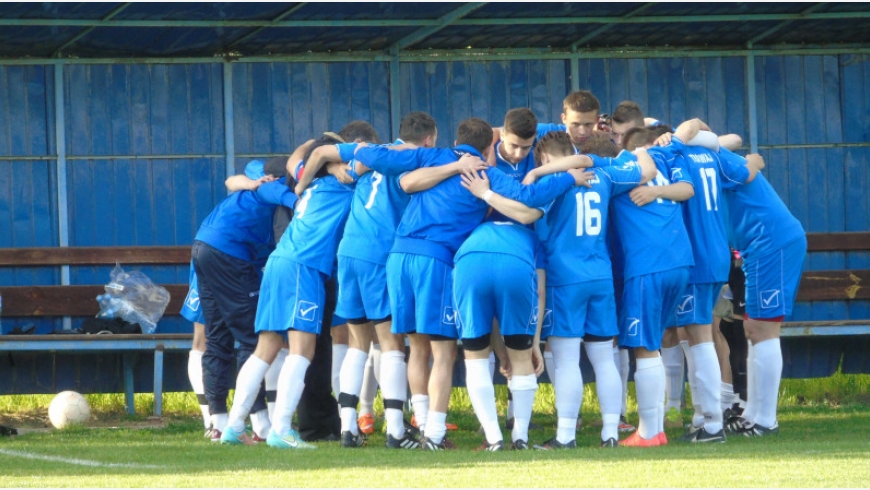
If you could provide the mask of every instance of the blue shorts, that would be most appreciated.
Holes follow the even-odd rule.
[[[619,333],[617,322],[616,309],[612,280],[607,279],[547,288],[547,309],[552,311],[552,322],[549,328],[542,328],[541,338],[552,336],[573,338],[582,337],[587,334],[603,337],[613,337]]]
[[[338,256],[338,298],[335,314],[348,319],[360,319],[364,318],[378,320],[389,318],[391,313],[386,275],[386,266],[367,261],[344,256]]]
[[[271,256],[268,260],[260,291],[260,298],[256,314],[255,329],[257,333],[263,331],[284,332],[291,329],[320,335],[325,301],[325,291],[323,274],[317,270],[282,257]]]
[[[745,312],[751,319],[767,319],[790,315],[795,302],[808,245],[804,237],[788,244],[780,249],[769,253],[761,252],[753,255],[753,260],[745,259],[742,268],[745,275]]]
[[[193,323],[205,324],[204,314],[200,304],[197,276],[194,269],[193,263],[191,260],[189,282],[189,290],[180,313],[182,317]]]
[[[660,350],[663,333],[669,322],[678,300],[685,288],[689,278],[689,267],[682,267],[677,269],[638,276],[627,279],[624,286],[623,309],[619,318],[619,347],[636,348],[641,347],[651,351]]]
[[[683,327],[689,325],[707,325],[712,324],[713,318],[713,309],[721,291],[724,283],[702,283],[700,284],[689,284],[678,298],[674,312],[675,318],[675,323],[668,322],[668,326],[674,326]]]
[[[387,281],[393,320],[391,330],[395,334],[405,334],[414,333],[432,335],[439,335],[450,338],[458,338],[458,332],[452,300],[452,268],[447,264],[430,256],[400,253],[390,253],[387,262]]]
[[[533,266],[515,256],[501,253],[470,253],[465,255],[454,265],[453,292],[461,338],[466,339],[478,338],[488,335],[492,332],[493,319],[498,319],[501,335],[535,335],[537,321],[535,313],[537,302],[537,275]]]

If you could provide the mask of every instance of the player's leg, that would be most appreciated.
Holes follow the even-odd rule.
[[[342,365],[350,347],[349,344],[349,328],[347,324],[343,322],[331,327],[332,345],[331,384],[333,393],[337,400],[342,391],[340,382]]]
[[[210,437],[210,413],[208,407],[208,402],[204,392],[202,362],[202,357],[206,349],[205,328],[205,320],[200,302],[197,277],[194,268],[193,262],[191,260],[189,279],[189,290],[181,310],[181,316],[193,323],[193,338],[188,360],[188,377],[202,413],[204,426],[206,430],[206,437]]]
[[[267,440],[268,446],[291,449],[312,449],[316,447],[304,442],[291,427],[291,421],[300,401],[304,387],[304,380],[307,369],[313,359],[317,333],[295,330],[288,331],[289,353],[279,376],[279,385],[272,430]]]
[[[236,381],[235,393],[226,428],[221,438],[221,442],[227,444],[251,444],[255,441],[248,437],[245,431],[245,420],[249,415],[257,397],[260,393],[261,385],[269,372],[278,354],[286,344],[283,334],[275,332],[263,331],[259,333],[258,343],[253,353],[239,371]],[[268,431],[261,427],[259,431],[253,430],[260,440],[268,436]]]
[[[683,350],[681,346],[676,327],[670,327],[665,330],[662,340],[661,356],[666,376],[666,390],[665,423],[667,427],[682,427],[681,407],[683,403],[685,368],[685,359]]]
[[[342,442],[343,447],[355,447],[359,445],[357,438],[359,431],[357,420],[357,409],[368,353],[366,347],[370,347],[374,333],[374,328],[371,322],[364,318],[348,320],[349,332],[349,349],[341,367],[340,373],[342,390],[339,396]],[[345,444],[345,439],[348,439],[348,444]],[[344,433],[350,433],[349,437]]]
[[[380,369],[380,359],[381,349],[380,344],[374,341],[370,346],[364,369],[362,385],[360,391],[360,397],[359,412],[357,421],[360,432],[368,435],[374,433],[374,414],[373,407],[379,384]]]
[[[612,347],[613,339],[618,333],[616,310],[611,280],[591,282],[585,285],[590,303],[586,317],[583,341],[587,355],[595,373],[596,387],[602,418],[601,447],[615,447],[618,443],[618,427],[622,402],[620,398],[621,382],[617,368],[612,355]]]

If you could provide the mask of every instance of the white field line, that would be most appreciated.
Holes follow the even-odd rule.
[[[22,451],[17,451],[0,448],[0,454],[28,459],[65,463],[69,464],[92,467],[119,468],[156,469],[164,468],[161,466],[144,464],[126,463],[108,463],[97,461],[62,457],[45,455]]]

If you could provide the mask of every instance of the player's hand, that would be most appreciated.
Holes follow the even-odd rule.
[[[359,142],[361,143],[357,143],[357,145],[354,150],[354,155],[361,149],[366,147],[370,145],[369,144],[364,142]]]
[[[328,174],[333,175],[340,183],[345,184],[351,184],[355,181],[348,172],[350,170],[350,166],[346,164],[342,163],[328,163],[326,169]]]
[[[641,185],[632,190],[629,195],[633,203],[640,207],[650,203],[659,197],[657,186]]]
[[[474,196],[480,199],[483,199],[483,195],[490,189],[490,182],[486,173],[487,172],[467,171],[462,173],[461,177],[462,181],[461,183],[463,187],[470,191]]]
[[[760,154],[755,153],[746,155],[747,164],[748,163],[755,166],[759,170],[765,168],[765,164],[764,159]]]
[[[567,172],[574,177],[575,181],[575,185],[584,186],[590,188],[593,185],[589,182],[596,178],[596,174],[594,172],[583,169],[571,169]]]
[[[512,367],[509,358],[506,356],[498,356],[499,366],[499,372],[508,380],[510,380],[512,376]]]
[[[458,174],[465,174],[469,172],[474,172],[487,169],[488,167],[487,163],[478,157],[470,154],[465,154],[454,164]]]
[[[674,133],[667,132],[658,137],[654,142],[654,146],[658,146],[662,147],[666,146],[670,144]]]
[[[535,183],[537,179],[537,174],[534,169],[530,171],[529,171],[524,178],[521,183],[524,185],[530,185]]]
[[[545,370],[545,365],[544,361],[543,356],[540,349],[540,343],[538,343],[532,347],[532,362],[534,370],[536,377],[540,377]]]

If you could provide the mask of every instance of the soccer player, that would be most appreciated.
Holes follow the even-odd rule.
[[[613,112],[612,117],[611,130],[610,134],[613,141],[620,149],[624,148],[623,143],[623,138],[628,131],[636,127],[644,127],[644,120],[643,113],[639,105],[635,102],[627,100],[620,103]]]
[[[702,147],[682,144],[696,136],[701,129],[709,131],[709,127],[697,118],[680,124],[669,145],[679,166],[675,168],[688,170],[696,193],[683,203],[683,218],[691,242],[695,266],[691,269],[687,289],[680,295],[675,312],[676,326],[683,327],[690,348],[687,355],[690,379],[694,379],[692,397],[697,409],[692,426],[688,429],[685,440],[698,443],[713,442],[725,442],[726,438],[722,425],[722,413],[720,405],[721,371],[713,342],[712,323],[712,312],[722,287],[727,280],[730,267],[729,247],[720,208],[722,190],[740,186],[753,180],[759,168],[754,164],[746,165],[719,158],[717,153]],[[636,200],[641,205],[646,203]]]
[[[780,329],[782,320],[791,313],[796,298],[807,247],[806,234],[799,221],[792,215],[763,174],[758,174],[752,182],[724,193],[728,216],[728,229],[733,245],[743,259],[742,269],[745,275],[745,309],[744,326],[748,343],[747,404],[742,416],[734,418],[726,424],[726,433],[752,437],[778,434],[777,410],[778,392],[782,371],[782,354],[780,342]],[[722,148],[719,156],[742,163],[743,158]]]
[[[203,222],[196,236],[192,249],[192,257],[198,283],[199,297],[205,320],[206,349],[202,359],[204,375],[203,380],[214,430],[223,433],[227,420],[227,395],[230,387],[229,373],[234,355],[234,343],[239,342],[239,348],[235,355],[237,366],[244,366],[257,342],[252,326],[257,304],[261,268],[273,247],[272,220],[277,205],[292,206],[297,197],[284,186],[274,181],[257,186],[256,191],[234,192],[222,201]],[[254,411],[253,423],[255,433],[262,434],[269,429],[269,419],[263,391],[259,390],[253,405]],[[284,176],[284,166],[279,162],[264,171],[273,176]]]
[[[488,206],[463,189],[461,176],[454,175],[431,188],[413,195],[400,223],[394,244],[387,262],[387,276],[393,320],[392,333],[409,334],[411,357],[408,374],[413,395],[430,396],[429,413],[417,412],[415,403],[415,417],[425,436],[421,443],[425,450],[445,450],[446,412],[452,385],[452,376],[458,335],[451,298],[453,257],[460,244],[484,218]],[[384,147],[367,147],[356,150],[356,159],[367,166],[393,167],[392,173],[423,167],[402,177],[400,183],[405,190],[431,180],[432,173],[449,172],[445,167],[462,155],[469,154],[479,158],[484,157],[490,152],[493,135],[491,126],[480,118],[469,118],[459,124],[454,148],[393,151]],[[530,206],[542,205],[575,183],[574,175],[563,175],[534,186],[523,186],[496,169],[485,170],[495,192]],[[427,373],[430,352],[434,358],[431,374]]]
[[[181,316],[193,323],[193,340],[188,361],[188,377],[196,397],[202,413],[205,431],[205,437],[211,439],[214,434],[207,398],[204,391],[202,361],[202,357],[205,351],[205,320],[200,303],[196,274],[191,260],[190,269],[189,290],[181,310]]]
[[[656,173],[656,167],[645,152],[641,152],[637,162],[626,159],[622,165],[594,168],[590,188],[577,186],[556,200],[547,216],[547,234],[543,243],[546,253],[547,309],[552,311],[552,319],[542,335],[546,337],[555,361],[554,385],[558,416],[557,435],[538,447],[542,449],[574,448],[577,419],[582,399],[582,378],[580,370],[580,347],[582,340],[596,375],[596,385],[601,407],[603,423],[601,438],[601,447],[617,447],[621,404],[621,383],[612,351],[613,340],[618,332],[611,263],[606,238],[609,226],[608,207],[611,199],[649,181]],[[540,140],[536,149],[543,172],[554,159],[573,154],[571,140],[563,133],[550,133]],[[606,135],[588,138],[582,147],[585,152],[613,157],[619,151]]]

